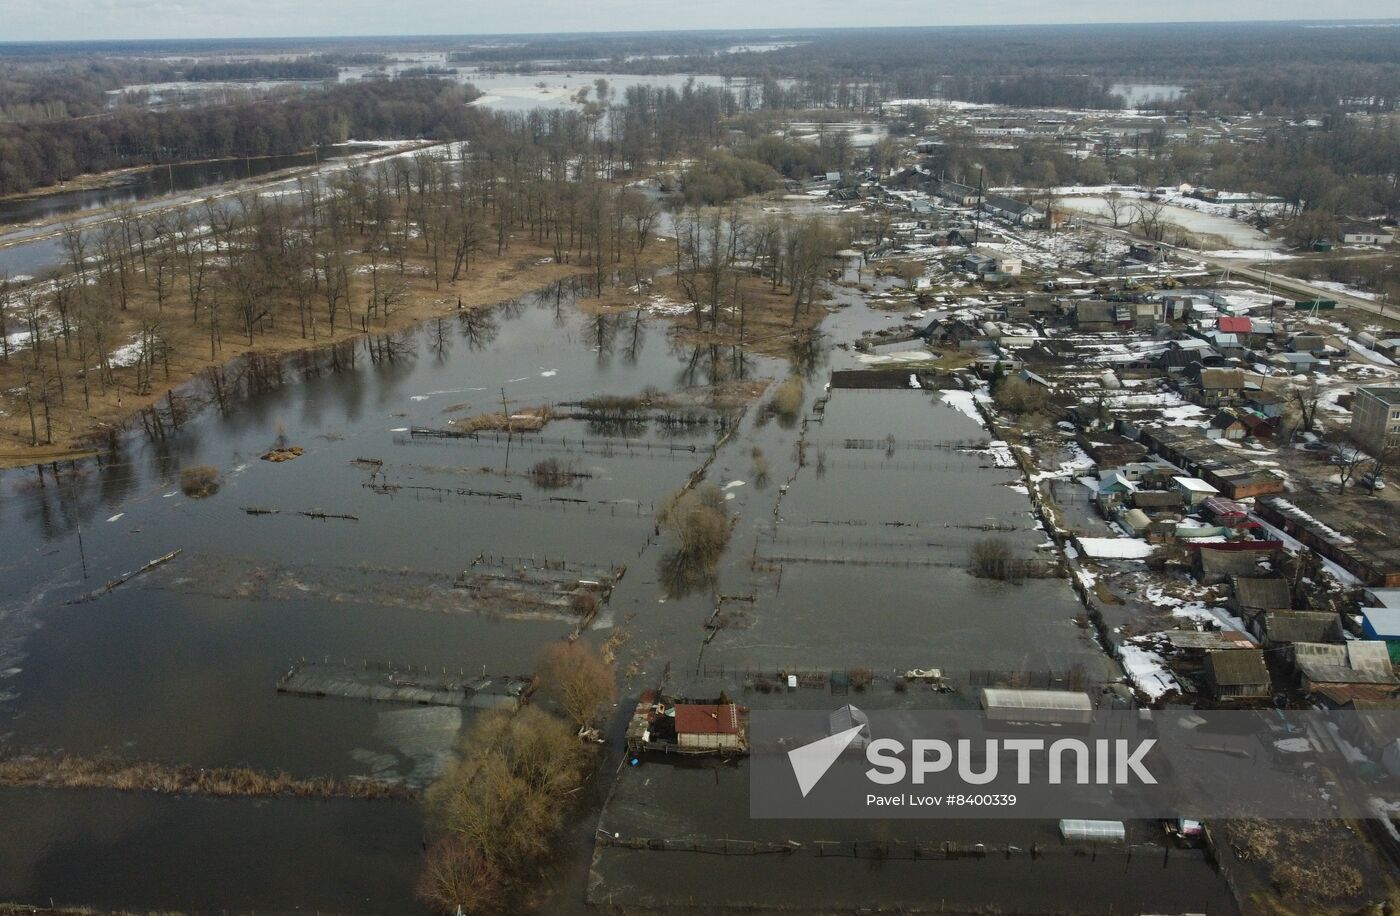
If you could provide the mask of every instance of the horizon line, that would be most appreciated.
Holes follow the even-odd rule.
[[[56,45],[204,42],[314,41],[395,40],[499,38],[539,38],[543,37],[769,33],[816,33],[1039,28],[1140,27],[1205,25],[1212,26],[1267,26],[1312,25],[1332,23],[1349,26],[1370,24],[1389,27],[1400,27],[1400,17],[1381,18],[1373,17],[1339,18],[1217,20],[1211,19],[1156,20],[1152,21],[1120,20],[1089,22],[1038,22],[860,26],[783,26],[740,28],[611,29],[576,31],[461,32],[270,35],[97,38],[43,38],[0,41],[0,47],[52,44]]]

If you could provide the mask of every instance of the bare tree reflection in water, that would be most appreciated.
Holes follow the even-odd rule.
[[[677,375],[677,384],[682,387],[718,386],[730,381],[749,378],[756,364],[754,357],[738,347],[716,344],[688,344],[672,339],[671,352],[682,363]]]
[[[440,316],[428,329],[429,348],[435,354],[435,360],[438,365],[445,365],[451,352],[451,338],[447,331],[445,319]]]
[[[795,335],[788,346],[788,356],[793,374],[809,379],[828,362],[829,349],[825,336],[814,330],[808,330]]]
[[[366,338],[366,347],[372,363],[378,365],[410,362],[416,358],[418,342],[416,331],[411,327],[399,332]]]
[[[525,312],[525,303],[522,299],[514,298],[505,301],[496,306],[495,310],[498,314],[500,319],[507,321],[520,318]]]
[[[597,363],[600,368],[608,368],[622,324],[623,316],[599,314],[585,317],[582,332],[584,344],[597,352]]]
[[[645,338],[645,325],[643,310],[639,308],[631,317],[628,330],[628,338],[621,353],[625,364],[632,366],[637,364]]]
[[[711,590],[717,584],[717,570],[698,561],[677,548],[669,548],[659,558],[657,567],[658,579],[663,595],[669,599],[678,599],[703,590]]]
[[[565,309],[566,304],[572,304],[575,298],[574,290],[566,296],[566,284],[563,280],[537,290],[534,295],[537,304],[544,308],[552,309],[554,326],[561,328],[566,326],[569,313]]]
[[[485,349],[495,340],[499,332],[499,322],[491,310],[471,310],[458,313],[458,328],[460,335],[467,343],[469,349],[474,352]]]

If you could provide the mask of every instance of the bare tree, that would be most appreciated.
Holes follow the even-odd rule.
[[[1345,445],[1339,445],[1333,450],[1330,460],[1333,465],[1337,467],[1338,475],[1338,493],[1342,494],[1361,466],[1372,460],[1357,447]]]
[[[1382,446],[1372,460],[1370,467],[1363,479],[1363,483],[1366,487],[1368,494],[1374,496],[1382,484],[1384,472],[1395,464],[1396,460],[1400,457],[1400,444],[1387,444]]]
[[[1120,228],[1125,217],[1128,213],[1129,207],[1128,202],[1119,191],[1114,190],[1107,193],[1104,198],[1105,213],[1109,218],[1112,228]]]
[[[1321,389],[1316,379],[1309,379],[1306,383],[1290,385],[1286,392],[1286,408],[1292,421],[1291,425],[1290,440],[1300,432],[1312,432],[1321,395]]]
[[[1149,240],[1160,242],[1165,236],[1167,225],[1163,217],[1166,204],[1156,201],[1140,201],[1135,204],[1135,223],[1142,235]]]

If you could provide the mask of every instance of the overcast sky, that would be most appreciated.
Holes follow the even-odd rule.
[[[1314,0],[1005,0],[986,5],[959,0],[880,0],[708,0],[687,3],[674,0],[323,0],[0,0],[0,41],[86,39],[244,37],[428,34],[479,34],[529,32],[1050,23],[1319,19],[1323,17],[1388,18],[1397,16],[1397,0],[1352,0],[1344,4],[1319,4]]]

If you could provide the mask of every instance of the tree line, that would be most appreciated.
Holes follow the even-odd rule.
[[[661,204],[655,196],[623,184],[607,138],[577,112],[510,114],[473,110],[472,141],[352,166],[330,177],[302,179],[293,193],[270,196],[253,192],[168,211],[139,212],[126,205],[95,229],[69,225],[62,232],[66,263],[54,275],[24,284],[0,278],[0,366],[15,370],[32,443],[53,441],[52,410],[80,398],[85,410],[113,386],[143,394],[169,375],[176,347],[207,347],[209,362],[218,362],[229,338],[251,347],[262,334],[277,331],[317,342],[387,325],[415,292],[444,290],[465,279],[482,257],[502,257],[525,241],[560,263],[579,265],[587,288],[597,294],[622,273],[641,281]],[[148,427],[158,438],[178,416],[173,406],[166,416],[148,415]]]
[[[940,97],[1012,105],[1105,108],[1123,107],[1123,99],[1112,87],[1119,83],[1177,84],[1187,88],[1186,96],[1167,104],[1174,110],[1264,111],[1296,115],[1324,113],[1347,99],[1353,107],[1393,110],[1400,101],[1400,35],[1388,28],[1318,29],[1299,23],[1214,23],[1208,24],[1097,25],[782,31],[768,34],[716,33],[700,36],[645,36],[659,45],[648,51],[641,36],[539,37],[513,46],[462,52],[460,59],[504,68],[599,69],[639,74],[703,73],[756,84],[744,107],[865,107],[888,99]]]
[[[333,86],[321,92],[228,105],[160,111],[129,109],[90,119],[0,124],[0,195],[49,186],[82,174],[140,165],[151,165],[200,159],[288,154],[351,139],[412,138],[444,139],[467,136],[476,118],[466,104],[480,95],[472,87],[432,80],[407,79],[364,81]]]

